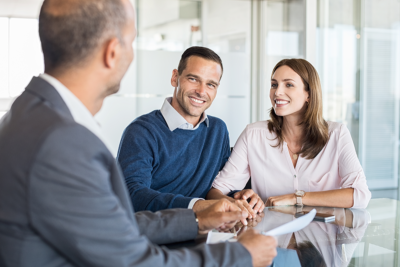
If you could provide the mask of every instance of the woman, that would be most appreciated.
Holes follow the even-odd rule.
[[[273,106],[270,112],[270,120],[258,122],[248,125],[239,138],[226,165],[216,178],[207,196],[208,199],[222,198],[231,191],[243,189],[251,175],[252,190],[244,190],[235,194],[235,198],[244,200],[251,199],[249,204],[253,209],[253,213],[262,211],[264,207],[262,200],[266,201],[265,205],[269,206],[282,205],[305,205],[350,208],[365,208],[368,204],[371,194],[366,183],[365,175],[357,157],[350,133],[344,124],[324,121],[322,114],[322,103],[321,88],[318,74],[313,66],[304,59],[286,59],[279,62],[273,69],[271,80],[270,99]]]

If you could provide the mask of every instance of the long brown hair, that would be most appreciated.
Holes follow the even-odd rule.
[[[307,61],[303,59],[284,59],[277,63],[272,72],[271,78],[277,69],[282,66],[288,66],[300,76],[304,85],[304,89],[309,93],[309,102],[307,105],[303,120],[298,124],[304,126],[305,141],[300,152],[301,156],[307,159],[314,159],[324,147],[329,139],[329,128],[327,123],[323,118],[322,114],[323,110],[322,101],[322,93],[321,86],[318,74],[314,67]],[[283,117],[276,115],[275,110],[271,107],[270,114],[270,119],[268,122],[268,128],[270,132],[276,132],[278,143],[276,147],[282,146],[284,140],[282,131],[283,121]]]

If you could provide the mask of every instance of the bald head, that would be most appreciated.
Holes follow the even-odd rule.
[[[122,33],[127,23],[127,0],[45,0],[41,9],[39,17],[39,33],[41,41],[45,64],[45,72],[52,71],[56,69],[64,69],[84,64],[103,43],[109,39],[117,37],[123,45]]]

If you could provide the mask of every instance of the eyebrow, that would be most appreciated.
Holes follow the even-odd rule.
[[[196,75],[192,74],[190,74],[190,73],[186,75],[186,77],[190,77],[190,76],[195,78],[200,79],[200,77]]]
[[[285,79],[282,81],[291,81],[296,82],[292,79]],[[277,82],[277,80],[275,79],[271,79],[271,81],[273,81]]]
[[[186,75],[186,77],[193,77],[197,79],[202,80],[201,77],[200,77],[197,75],[189,73],[189,74]],[[217,86],[219,85],[219,83],[213,80],[208,80],[207,83],[211,83]]]

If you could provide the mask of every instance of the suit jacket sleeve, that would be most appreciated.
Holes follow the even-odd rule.
[[[135,217],[141,234],[147,236],[152,243],[159,244],[165,244],[190,240],[194,239],[197,235],[198,231],[198,226],[195,220],[194,212],[190,209],[169,209],[167,210],[159,211],[157,212],[143,211],[135,213]],[[178,227],[184,225],[186,227]]]
[[[114,193],[111,179],[116,178],[111,176],[112,157],[100,140],[85,128],[77,124],[55,126],[44,138],[44,142],[38,145],[38,152],[29,174],[29,196],[27,204],[29,209],[30,224],[46,243],[76,266],[236,266],[247,266],[251,264],[251,257],[247,250],[239,243],[219,244],[212,246],[204,245],[193,249],[171,250],[152,244],[147,237],[141,234],[137,226],[135,219],[121,204],[120,198]],[[185,228],[185,225],[176,225],[178,229]],[[162,225],[157,228],[161,229]]]
[[[158,149],[157,142],[150,130],[138,122],[134,122],[126,129],[123,135],[120,146],[117,159],[121,166],[133,205],[136,211],[148,210],[153,211],[175,208],[188,208],[190,202],[193,198],[184,196],[179,194],[165,193],[160,192],[151,188],[153,167],[158,164]]]

